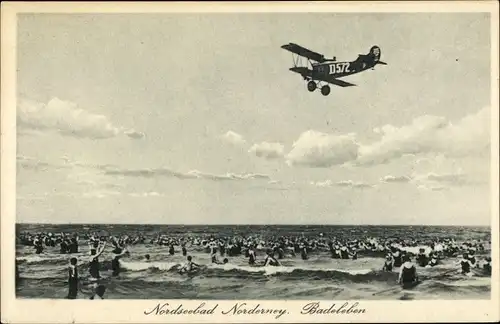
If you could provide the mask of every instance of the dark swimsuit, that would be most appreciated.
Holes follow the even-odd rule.
[[[413,287],[416,281],[416,270],[415,266],[413,266],[409,268],[403,266],[403,270],[401,279],[401,283],[403,287],[404,288],[408,288]]]
[[[341,259],[349,259],[348,251],[346,250],[341,250]]]
[[[98,259],[99,258],[93,258],[91,262],[89,264],[89,272],[92,277],[98,279],[100,278],[99,269],[100,271],[100,265]]]
[[[306,253],[306,248],[302,248],[301,253],[301,257],[303,260],[307,260],[308,258],[307,251]]]
[[[470,263],[464,260],[461,261],[462,274],[466,274],[470,272]]]
[[[402,264],[402,258],[401,254],[397,254],[399,255],[393,255],[394,263],[394,267],[400,267]]]
[[[68,271],[69,275],[68,279],[68,283],[69,289],[67,298],[70,299],[76,299],[76,298],[78,291],[78,274],[77,267],[70,267]]]
[[[489,263],[487,263],[483,265],[483,269],[485,273],[491,275],[491,264]]]

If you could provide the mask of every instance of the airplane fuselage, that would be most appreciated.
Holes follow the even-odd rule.
[[[321,80],[323,78],[328,77],[339,78],[358,73],[371,68],[375,65],[374,63],[370,64],[365,62],[351,61],[353,62],[340,62],[324,63],[313,66],[312,73],[312,78]]]
[[[369,54],[363,55],[359,55],[357,59],[353,61],[349,62],[329,62],[314,64],[312,67],[312,79],[316,79],[320,80],[324,78],[338,78],[343,77],[361,72],[372,68],[376,65],[379,60],[380,56],[380,51],[377,47],[374,54],[373,52],[374,48]]]

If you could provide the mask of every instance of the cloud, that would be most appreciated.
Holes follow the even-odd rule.
[[[410,183],[416,185],[420,189],[433,190],[433,191],[449,189],[449,188],[457,186],[464,186],[477,184],[478,182],[460,171],[456,172],[448,173],[440,173],[442,174],[431,172],[431,173],[407,175],[398,176],[388,175],[380,179],[380,182],[387,183]]]
[[[49,169],[53,169],[57,170],[65,168],[69,168],[66,166],[61,164],[55,163],[51,163],[30,157],[22,155],[17,155],[16,160],[18,167],[29,170],[40,171],[48,171]]]
[[[181,179],[201,179],[218,181],[233,180],[257,180],[261,179],[270,180],[269,176],[263,174],[245,173],[240,174],[228,173],[220,175],[207,173],[196,170],[192,170],[188,172],[180,172],[172,170],[168,168],[153,168],[149,169],[107,169],[104,174],[109,175],[114,175],[134,177],[169,177]]]
[[[49,169],[69,169],[72,173],[76,170],[87,170],[84,172],[70,174],[69,178],[81,184],[89,185],[95,183],[99,183],[108,186],[113,186],[114,184],[107,183],[100,179],[93,181],[89,178],[98,175],[136,177],[150,178],[161,177],[167,177],[181,179],[196,179],[220,181],[233,180],[262,180],[271,181],[272,179],[267,174],[251,173],[235,173],[213,174],[196,170],[191,170],[187,172],[176,171],[166,167],[158,168],[130,169],[121,168],[115,165],[107,164],[94,164],[71,160],[66,156],[61,157],[58,162],[47,162],[20,155],[17,158],[17,164],[25,168],[41,171],[45,171]],[[88,173],[89,170],[93,170],[96,174]],[[86,181],[81,181],[84,175]]]
[[[466,116],[454,124],[442,117],[430,116],[423,116],[414,119],[411,124],[399,127],[387,125],[374,131],[382,135],[380,140],[367,145],[360,145],[359,154],[356,164],[380,164],[406,155],[419,154],[433,152],[455,157],[482,154],[489,152],[490,142],[490,109],[486,107],[477,112]]]
[[[292,149],[286,156],[288,165],[300,165],[312,167],[328,167],[341,164],[359,166],[382,164],[403,157],[408,157],[418,160],[419,155],[431,153],[449,157],[482,156],[489,153],[490,143],[490,109],[486,107],[478,111],[464,117],[456,122],[447,121],[444,117],[431,116],[427,115],[415,118],[410,124],[401,126],[387,125],[373,129],[375,133],[380,135],[379,139],[371,143],[357,143],[354,134],[341,135],[327,134],[311,130],[304,132],[293,145]],[[385,182],[407,181],[407,179],[395,179],[387,178]]]
[[[319,187],[331,187],[333,184],[334,183],[330,180],[326,180],[324,181],[312,182],[309,184]]]
[[[344,180],[336,183],[337,186],[345,187],[362,188],[372,188],[375,186],[366,183],[360,182],[355,182],[351,180]]]
[[[254,154],[258,157],[262,157],[268,159],[274,159],[283,157],[284,153],[284,146],[280,143],[275,143],[263,142],[259,144],[254,144],[249,150],[248,152]]]
[[[435,186],[427,184],[421,184],[416,187],[421,190],[432,191],[444,191],[449,190],[449,188],[442,186]]]
[[[339,181],[335,183],[333,181],[329,180],[324,180],[326,181],[312,182],[310,184],[319,187],[330,187],[334,185],[340,187],[364,188],[372,188],[375,186],[373,185],[362,182],[357,182],[350,180],[345,180]]]
[[[415,176],[415,181],[418,182],[423,183],[440,184],[450,186],[459,186],[472,184],[476,183],[470,179],[465,174],[458,172],[460,173],[447,173],[441,174],[431,173]]]
[[[18,99],[17,114],[17,123],[21,130],[25,129],[43,131],[54,131],[66,136],[95,139],[105,139],[115,137],[120,134],[124,134],[132,138],[142,138],[141,133],[113,125],[106,116],[95,114],[80,108],[74,103],[56,98],[51,99],[47,104],[42,103],[23,98]],[[26,135],[26,130],[22,133]]]
[[[406,125],[399,128],[391,125],[385,125],[379,131],[382,137],[380,140],[371,144],[359,146],[359,157],[356,162],[362,164],[378,164],[387,162],[392,159],[400,157],[405,154],[415,154],[428,151],[432,149],[436,131],[446,126],[444,118],[429,116],[415,118],[410,125]]]
[[[141,139],[145,137],[145,134],[143,132],[139,132],[132,129],[131,130],[125,131],[124,134],[129,137],[133,139]]]
[[[491,109],[485,106],[484,108],[475,113],[466,116],[454,124],[449,122],[446,128],[439,130],[436,135],[436,150],[445,152],[449,156],[464,156],[481,154],[486,153],[490,153],[490,145],[491,135],[490,131],[491,125]]]
[[[342,164],[356,159],[358,152],[358,145],[355,140],[353,135],[332,135],[319,132],[313,130],[309,130],[301,134],[298,140],[294,143],[291,151],[287,154],[286,158],[289,165],[299,165],[313,167],[329,167],[335,165]]]
[[[412,177],[408,176],[399,176],[387,175],[380,179],[381,182],[392,183],[406,183],[411,181],[412,179]]]
[[[242,145],[246,143],[246,142],[243,137],[239,134],[235,132],[230,130],[222,136],[223,139],[228,142],[235,145]]]

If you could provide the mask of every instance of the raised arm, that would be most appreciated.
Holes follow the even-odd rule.
[[[105,248],[107,243],[105,242],[107,241],[105,241],[102,246],[94,257],[95,257],[95,258],[100,256],[103,252]]]

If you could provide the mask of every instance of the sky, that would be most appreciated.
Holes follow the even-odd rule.
[[[487,13],[346,13],[174,14],[21,14],[18,19],[17,48],[17,221],[43,223],[273,224],[365,224],[490,225],[490,19]],[[358,86],[347,88],[333,87],[329,96],[308,92],[302,78],[288,70],[293,64],[292,55],[279,47],[291,41],[341,61],[355,60],[358,54],[367,54],[372,44],[381,47],[381,59],[389,64],[344,79]]]

